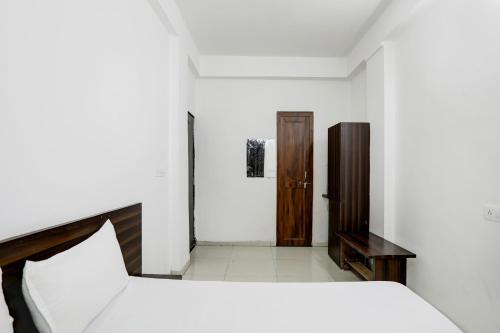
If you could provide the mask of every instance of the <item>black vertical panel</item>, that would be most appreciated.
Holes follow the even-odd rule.
[[[195,232],[194,227],[194,215],[195,193],[194,175],[195,165],[195,158],[194,135],[194,116],[190,113],[188,113],[188,155],[189,153],[188,161],[189,193],[189,229],[190,251],[194,248],[196,244]]]

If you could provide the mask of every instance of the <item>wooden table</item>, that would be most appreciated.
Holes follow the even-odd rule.
[[[365,280],[374,281],[394,281],[406,285],[406,262],[407,258],[416,258],[415,254],[372,233],[367,234],[345,233],[338,233],[340,240],[340,260],[342,269],[350,269]]]

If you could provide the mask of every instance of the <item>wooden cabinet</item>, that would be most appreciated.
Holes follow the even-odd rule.
[[[329,229],[328,252],[331,258],[343,269],[350,269],[365,280],[373,280],[394,281],[404,284],[406,283],[406,258],[415,258],[416,255],[376,235],[369,232],[370,154],[370,128],[368,123],[340,123],[328,129],[328,193],[325,197],[329,199]]]
[[[369,192],[370,158],[369,154],[370,140],[370,128],[368,123],[340,123],[328,129],[328,184],[329,212],[329,236],[328,251],[331,258],[340,266],[340,239],[337,233],[350,232],[369,235]]]

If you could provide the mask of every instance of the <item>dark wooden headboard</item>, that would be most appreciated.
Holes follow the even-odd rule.
[[[114,226],[126,266],[129,275],[137,275],[142,273],[142,203],[136,204],[82,219],[5,240],[0,242],[0,263],[3,273],[3,289],[10,313],[14,320],[14,332],[37,332],[26,304],[22,295],[21,285],[23,268],[26,260],[36,261],[43,260],[68,249],[88,238],[93,234],[109,219]]]

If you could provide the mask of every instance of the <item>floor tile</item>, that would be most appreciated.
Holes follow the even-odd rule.
[[[327,274],[322,274],[320,275],[315,275],[317,276],[309,275],[297,275],[287,276],[277,275],[277,282],[334,282],[333,278]]]
[[[233,246],[196,246],[191,253],[191,258],[200,258],[221,259],[228,259],[232,257],[233,250]]]
[[[344,282],[359,281],[363,281],[360,278],[350,271],[341,271],[341,272],[333,274],[332,276],[335,282]]]
[[[286,280],[300,282],[300,281],[311,282],[330,282],[334,280],[333,276],[317,262],[314,260],[308,260],[300,259],[302,260],[286,259],[275,259],[278,281]]]
[[[213,274],[201,274],[191,273],[187,273],[183,276],[183,280],[203,281],[223,281],[224,279],[224,274],[215,275]]]
[[[312,259],[313,257],[312,247],[273,247],[272,249],[273,257],[276,259]]]
[[[239,259],[230,261],[226,274],[229,276],[233,275],[240,276],[254,276],[271,275],[275,277],[276,273],[274,265],[273,260],[269,259]]]
[[[271,247],[244,246],[233,246],[232,258],[233,260],[244,259],[249,259],[254,260],[263,259],[272,260],[272,254]]]
[[[348,270],[343,270],[339,267],[329,258],[323,259],[325,258],[319,259],[316,258],[315,260],[318,266],[322,268],[325,271],[331,276],[332,276],[335,281],[359,281],[360,279],[352,272]]]
[[[328,254],[328,247],[313,247],[312,249],[313,257],[317,259],[327,259],[331,260],[331,259]]]
[[[191,263],[185,275],[193,276],[194,274],[207,275],[220,275],[224,276],[226,272],[229,263],[229,259],[207,258],[196,258],[191,261]]]
[[[191,264],[183,278],[187,280],[216,281],[280,282],[306,282],[359,281],[358,277],[351,272],[341,270],[328,255],[326,247],[279,247],[235,246],[197,246],[191,253]]]
[[[273,273],[273,275],[254,275],[256,276],[250,275],[227,275],[224,279],[225,281],[242,282],[276,282],[276,277]]]

